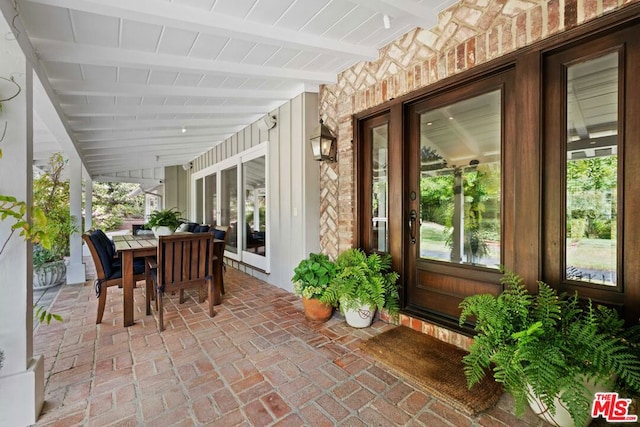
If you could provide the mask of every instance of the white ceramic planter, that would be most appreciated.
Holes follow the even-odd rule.
[[[590,425],[593,420],[589,415],[586,421],[583,425],[576,425],[562,402],[556,397],[555,400],[555,415],[552,415],[548,409],[534,394],[530,386],[529,386],[529,404],[534,413],[552,425],[562,427],[586,427]],[[611,387],[606,385],[596,384],[592,381],[584,379],[583,383],[590,393],[590,397],[595,397],[595,392],[607,392]]]
[[[64,283],[66,276],[66,266],[65,261],[61,260],[43,264],[43,265],[33,269],[33,289],[45,289],[54,287]]]
[[[356,309],[342,309],[345,316],[345,319],[348,325],[355,328],[362,328],[369,327],[372,323],[375,312],[375,307],[367,305],[362,305]]]
[[[163,236],[171,235],[175,232],[171,228],[164,226],[159,226],[157,227],[153,227],[152,230],[156,238]]]

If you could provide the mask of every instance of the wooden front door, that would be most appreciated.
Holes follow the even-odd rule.
[[[503,261],[503,237],[505,232],[503,192],[510,187],[505,181],[504,165],[507,136],[513,135],[513,121],[507,120],[512,105],[508,96],[513,80],[513,71],[507,71],[407,105],[404,113],[407,121],[405,166],[408,173],[405,206],[405,285],[405,310],[456,327],[459,315],[459,303],[465,296],[478,293],[498,294],[501,290],[499,283],[499,267]]]

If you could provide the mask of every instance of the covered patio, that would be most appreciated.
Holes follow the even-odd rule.
[[[50,308],[64,317],[64,322],[38,327],[34,334],[34,351],[45,356],[45,403],[37,426],[175,425],[266,426],[336,425],[513,426],[541,426],[546,424],[530,412],[520,420],[513,415],[512,400],[506,393],[495,408],[474,418],[469,417],[426,393],[361,352],[359,342],[395,326],[377,319],[370,329],[349,328],[337,312],[327,323],[315,324],[304,319],[300,299],[288,292],[229,267],[225,280],[226,294],[213,319],[206,315],[206,303],[198,304],[197,298],[190,298],[177,310],[177,296],[167,298],[166,331],[159,334],[155,316],[144,316],[144,289],[135,290],[136,325],[122,328],[121,289],[111,288],[102,325],[93,322],[97,303],[91,283],[63,286]]]
[[[169,2],[0,0],[0,78],[19,93],[4,95],[0,123],[0,191],[31,204],[33,171],[52,150],[66,152],[71,194],[69,209],[79,227],[72,235],[66,284],[40,301],[32,289],[32,244],[13,235],[0,259],[0,288],[6,297],[0,304],[0,347],[6,355],[0,377],[0,424],[17,425],[363,425],[540,426],[544,423],[530,413],[518,420],[506,394],[495,408],[470,419],[359,351],[360,342],[395,326],[377,319],[370,329],[348,328],[339,314],[321,326],[305,321],[291,279],[294,266],[312,251],[334,257],[351,246],[390,254],[401,277],[401,324],[466,349],[470,343],[470,325],[458,325],[459,303],[466,295],[501,292],[499,264],[517,271],[531,284],[540,278],[622,310],[629,325],[640,316],[640,266],[633,255],[640,249],[638,211],[640,150],[634,142],[640,139],[638,81],[632,77],[640,64],[640,0],[374,0],[173,0]],[[178,208],[190,222],[230,226],[235,230],[225,253],[227,294],[212,319],[194,298],[179,307],[168,297],[165,332],[159,334],[155,317],[144,315],[144,289],[135,289],[135,325],[123,328],[122,289],[111,288],[103,323],[93,324],[96,307],[91,262],[82,246],[81,232],[92,228],[92,182],[134,182],[154,198],[154,208]],[[429,202],[422,186],[435,176],[434,163],[442,176],[489,165],[501,173],[492,210],[491,257],[484,261],[462,256],[464,224],[460,185],[452,186],[451,204],[457,212],[451,249],[440,232],[441,258],[423,250],[430,242],[426,224]],[[572,262],[567,220],[571,215],[563,184],[573,158],[612,158],[620,164],[603,196],[609,213],[599,230],[611,256],[604,270],[616,279],[601,284],[566,273]],[[492,111],[491,148],[473,140],[486,121],[476,116],[465,124],[447,110],[464,97],[475,112]],[[444,140],[456,149],[468,142],[468,152],[448,153],[430,146],[434,112],[455,131]],[[322,118],[337,154],[316,163],[309,142]],[[594,84],[570,90],[562,70],[584,62],[586,71],[599,71]],[[33,322],[33,304],[40,302],[65,319],[46,326]],[[567,122],[564,107],[594,105],[591,116]],[[0,243],[11,234],[11,223],[0,221]],[[249,236],[262,235],[260,250],[251,250]],[[590,86],[603,90],[591,98]]]

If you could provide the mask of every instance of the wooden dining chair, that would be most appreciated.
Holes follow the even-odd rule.
[[[165,293],[179,291],[179,302],[183,304],[183,290],[191,288],[199,289],[199,302],[204,302],[203,286],[207,287],[208,306],[209,316],[214,317],[214,290],[213,269],[213,233],[196,233],[198,234],[159,236],[157,254],[156,259],[148,259],[147,266],[147,288],[155,288],[156,300],[156,307],[158,314],[159,330],[164,331],[163,308],[163,297]],[[149,312],[151,304],[150,292],[147,292],[146,305]]]
[[[95,265],[96,273],[95,289],[98,300],[98,307],[96,320],[96,324],[100,324],[102,320],[105,308],[107,296],[107,288],[113,286],[122,286],[122,267],[120,259],[116,255],[115,250],[112,245],[111,241],[102,230],[96,230],[83,234],[82,238],[91,253],[92,259]],[[138,281],[145,279],[145,267],[143,259],[134,259],[133,270],[134,268],[134,280]]]

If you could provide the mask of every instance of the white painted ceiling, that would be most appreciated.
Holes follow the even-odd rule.
[[[303,91],[318,91],[318,84],[335,82],[338,74],[359,61],[376,59],[380,48],[416,27],[431,28],[436,25],[438,13],[457,0],[31,0],[0,0],[4,18],[16,28],[20,46],[32,60],[43,85],[42,95],[47,95],[90,175],[97,178],[126,174],[142,176],[145,172],[130,173],[186,163]],[[51,114],[42,114],[43,125],[50,126]],[[51,136],[43,133],[41,140],[51,147]],[[383,17],[389,15],[390,29],[384,29]],[[38,135],[36,131],[36,158],[38,154]]]

